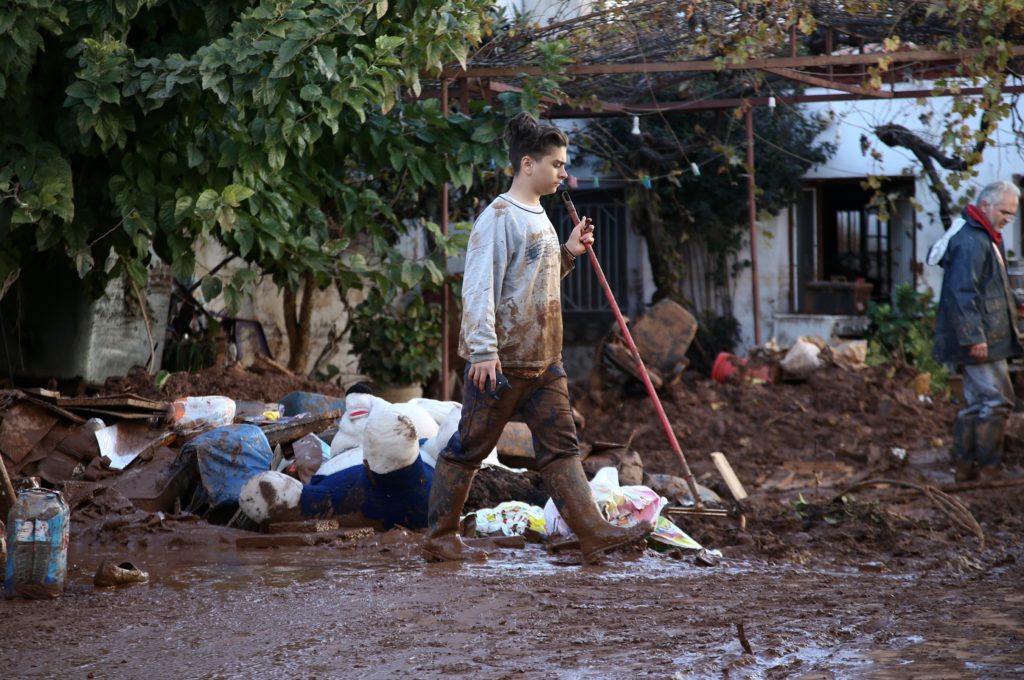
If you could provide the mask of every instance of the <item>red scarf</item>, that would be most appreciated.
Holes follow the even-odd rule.
[[[1002,237],[1001,233],[993,228],[984,213],[974,205],[968,205],[965,211],[966,215],[981,225],[997,245],[1001,247],[1002,243]]]

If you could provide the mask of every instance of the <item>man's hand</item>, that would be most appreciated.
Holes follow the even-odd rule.
[[[582,217],[579,223],[575,226],[566,242],[566,246],[572,255],[579,256],[586,252],[586,245],[592,245],[594,242],[594,226],[592,220],[587,217]]]
[[[969,346],[969,356],[974,360],[978,362],[985,362],[988,357],[988,347],[986,341]]]
[[[481,392],[485,392],[485,381],[489,378],[491,387],[496,385],[496,373],[501,373],[501,367],[500,360],[484,361],[471,364],[468,373],[468,378]]]

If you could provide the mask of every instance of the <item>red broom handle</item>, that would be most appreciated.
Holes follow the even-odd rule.
[[[638,371],[657,413],[663,429],[671,447],[681,463],[686,481],[694,498],[696,510],[704,509],[693,475],[681,447],[669,422],[663,406],[651,381],[643,361],[633,339],[596,255],[591,244],[585,246],[595,273],[616,318],[620,330],[636,363]],[[568,191],[562,191],[561,196],[574,226],[579,223],[580,219]]]

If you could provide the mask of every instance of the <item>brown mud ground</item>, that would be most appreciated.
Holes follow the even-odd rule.
[[[58,600],[0,602],[0,678],[394,678],[1004,678],[1024,675],[1024,504],[1021,485],[935,493],[952,482],[945,451],[955,403],[920,401],[909,384],[914,375],[873,369],[851,372],[832,367],[801,384],[723,385],[697,380],[666,390],[664,404],[698,482],[727,494],[707,454],[723,450],[750,494],[745,530],[731,518],[692,518],[677,522],[699,542],[724,554],[717,566],[698,567],[691,553],[647,552],[639,556],[614,556],[603,566],[584,567],[535,547],[499,551],[486,564],[426,566],[417,555],[418,534],[398,530],[338,546],[240,551],[233,546],[238,531],[175,518],[112,522],[83,515],[73,517],[68,590]],[[646,395],[611,397],[601,406],[579,393],[575,402],[588,421],[580,437],[586,442],[633,440],[648,473],[681,472]],[[217,385],[216,371],[191,377],[204,387],[194,391],[182,375],[179,390],[274,400],[296,387],[280,384],[269,394],[265,378],[234,371],[231,386]],[[91,575],[103,557],[130,559],[150,572],[150,583],[114,590],[93,589]],[[1007,452],[1010,476],[1020,476],[1021,446],[1015,440]],[[484,471],[479,484],[490,491],[501,484]]]

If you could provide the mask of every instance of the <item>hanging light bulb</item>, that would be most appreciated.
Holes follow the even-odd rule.
[[[775,96],[770,96],[768,100],[768,107],[773,110],[776,108],[776,100]]]
[[[700,176],[700,170],[699,166],[694,162],[691,162],[690,166],[691,168],[692,173],[696,176]]]
[[[639,125],[639,115],[633,115],[631,134],[636,135],[640,135],[641,133]]]

